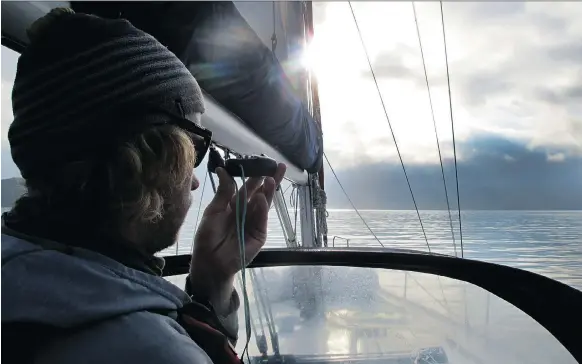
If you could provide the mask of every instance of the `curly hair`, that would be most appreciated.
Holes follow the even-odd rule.
[[[25,225],[41,221],[46,230],[47,225],[55,225],[54,229],[63,228],[62,223],[72,228],[76,225],[97,230],[111,230],[132,222],[154,223],[162,219],[172,197],[177,193],[184,190],[185,184],[189,183],[196,157],[194,146],[189,136],[183,130],[171,125],[150,127],[129,141],[119,144],[112,148],[105,148],[97,157],[70,163],[48,176],[26,179],[27,193],[18,200],[9,216]]]

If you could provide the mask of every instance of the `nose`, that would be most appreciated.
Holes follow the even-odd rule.
[[[195,174],[192,175],[191,191],[197,190],[200,185],[200,183]]]

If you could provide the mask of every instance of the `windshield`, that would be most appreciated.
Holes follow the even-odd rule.
[[[383,269],[340,267],[305,267],[250,268],[247,273],[247,284],[251,309],[252,334],[249,345],[249,355],[257,357],[262,355],[260,348],[270,356],[278,354],[295,356],[298,362],[320,359],[322,363],[335,359],[339,362],[360,358],[362,363],[490,364],[503,363],[528,364],[562,363],[577,363],[564,347],[544,328],[522,311],[494,295],[474,285],[445,277],[427,274]],[[239,319],[240,327],[237,351],[241,353],[245,343],[244,312],[240,310]],[[184,277],[170,277],[176,284],[183,284]]]

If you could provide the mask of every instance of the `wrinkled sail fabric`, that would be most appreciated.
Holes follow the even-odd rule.
[[[74,10],[92,13],[106,17],[124,17],[137,27],[151,34],[180,58],[197,80],[203,90],[224,107],[237,116],[258,135],[279,151],[296,166],[311,173],[319,171],[322,164],[323,142],[320,128],[311,117],[272,51],[263,43],[232,2],[180,2],[158,3],[112,3],[108,4],[80,3],[72,2]]]

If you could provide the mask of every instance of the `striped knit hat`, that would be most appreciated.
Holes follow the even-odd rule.
[[[8,134],[13,159],[24,177],[49,174],[63,164],[107,152],[107,146],[127,138],[153,123],[146,110],[160,110],[159,119],[165,111],[180,115],[204,111],[202,93],[196,81],[181,61],[171,52],[150,35],[132,26],[128,21],[120,19],[105,19],[95,16],[75,13],[69,9],[57,9],[34,23],[28,33],[31,42],[19,59],[12,97],[14,120],[10,127]]]

